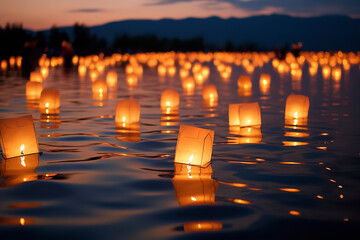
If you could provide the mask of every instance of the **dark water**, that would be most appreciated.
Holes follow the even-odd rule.
[[[51,69],[49,77],[43,83],[44,87],[56,88],[61,92],[61,102],[60,113],[49,120],[40,114],[35,105],[26,101],[25,84],[28,79],[21,78],[15,69],[0,77],[0,118],[16,117],[28,114],[33,114],[41,154],[27,159],[27,170],[19,170],[18,162],[2,159],[0,185],[0,239],[26,238],[37,239],[202,239],[231,238],[242,239],[328,239],[356,233],[360,222],[360,127],[360,76],[358,64],[352,65],[349,71],[343,71],[341,80],[338,84],[331,78],[323,79],[320,66],[316,76],[309,76],[307,62],[303,66],[302,80],[295,85],[289,73],[280,75],[273,68],[270,62],[256,68],[252,76],[252,92],[246,96],[238,93],[237,78],[246,73],[243,67],[232,64],[233,70],[229,81],[222,80],[212,62],[205,62],[211,69],[208,83],[216,84],[219,94],[218,106],[208,107],[203,105],[200,86],[193,95],[184,94],[179,76],[159,78],[155,69],[144,68],[144,73],[137,86],[131,88],[126,85],[124,67],[109,67],[117,72],[119,78],[117,91],[109,93],[108,98],[102,101],[93,100],[90,78],[79,79],[76,68],[66,75],[61,68]],[[192,168],[192,178],[187,177],[188,169],[173,165],[179,123],[215,130],[215,137],[211,167],[206,169]],[[229,132],[227,112],[228,104],[259,101],[262,117],[261,138],[251,139],[247,145],[248,139]],[[127,97],[138,100],[141,106],[140,132],[131,134],[124,133],[116,129],[114,120],[116,102]],[[310,98],[308,125],[300,128],[284,127],[284,113],[286,98],[291,92],[306,95]],[[160,93],[169,88],[177,90],[180,94],[179,117],[168,121],[162,115],[160,109]],[[261,73],[271,73],[272,80],[269,94],[261,94],[258,80]],[[15,167],[15,171],[7,171],[9,166]],[[184,174],[175,173],[175,167]]]

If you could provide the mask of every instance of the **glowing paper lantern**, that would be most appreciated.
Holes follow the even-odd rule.
[[[100,74],[96,71],[98,70],[93,69],[89,71],[89,75],[92,82],[96,81],[99,75]]]
[[[31,154],[24,156],[14,157],[10,159],[3,159],[1,163],[0,172],[0,178],[5,179],[4,181],[0,182],[0,187],[13,187],[25,182],[34,181],[38,180],[38,176],[35,171],[38,165],[38,154]]]
[[[42,82],[42,77],[40,72],[34,72],[34,71],[30,73],[30,81],[35,82]]]
[[[176,163],[174,164],[175,172],[172,182],[175,190],[175,195],[178,202],[179,206],[206,205],[212,205],[216,204],[215,199],[215,192],[219,184],[211,178],[213,173],[211,166],[210,164],[206,167],[195,166],[184,164]]]
[[[133,87],[137,86],[138,80],[138,76],[134,74],[130,74],[126,76],[126,81],[129,87]]]
[[[49,70],[48,67],[44,66],[40,68],[40,72],[43,79],[46,79],[47,78],[49,74]]]
[[[239,76],[237,84],[238,82],[239,91],[249,92],[250,91],[251,93],[252,86],[251,77],[249,76]]]
[[[207,101],[211,100],[209,101],[217,101],[218,97],[218,95],[216,87],[214,84],[209,84],[211,85],[207,85],[203,87],[202,96],[203,94],[203,100]]]
[[[182,81],[182,86],[184,91],[189,94],[193,93],[193,92],[195,88],[195,82],[193,78],[194,77],[187,77],[183,80]]]
[[[7,71],[7,65],[8,65],[6,60],[2,60],[1,63],[1,69],[3,72]]]
[[[341,67],[334,67],[332,70],[332,78],[335,80],[333,81],[339,82],[341,79]]]
[[[60,105],[60,94],[58,90],[52,89],[45,89],[41,92],[39,108],[40,109],[40,113],[47,114],[49,114],[58,113]]]
[[[232,126],[236,126],[245,127],[252,126],[261,125],[261,114],[259,105],[256,101],[256,103],[249,103],[233,104],[229,104],[229,125]]]
[[[302,122],[308,118],[309,103],[309,99],[307,96],[301,95],[296,95],[293,94],[289,95],[286,101],[285,114],[285,119],[286,123],[290,123],[291,121],[295,121],[290,125],[295,125],[299,124],[299,120]]]
[[[14,68],[16,62],[16,58],[13,56],[12,55],[9,59],[9,64],[11,68]]]
[[[167,69],[167,74],[172,77],[175,76],[176,72],[176,67],[174,66],[169,66]]]
[[[138,101],[134,100],[123,100],[119,101],[116,107],[116,114],[115,118],[116,126],[120,128],[132,128],[133,125],[139,123],[140,115],[140,105]]]
[[[92,83],[92,87],[93,99],[96,100],[102,100],[107,98],[107,84],[104,80],[100,79],[99,79]]]
[[[179,101],[180,101],[179,94],[178,92],[174,90],[168,89],[163,92],[161,96],[161,108],[162,114],[168,114],[166,115],[172,114],[176,114],[178,113]]]
[[[43,89],[42,84],[41,82],[36,82],[28,81],[26,84],[26,97],[29,101],[30,100],[40,99],[41,93]]]
[[[205,166],[211,163],[211,159],[213,142],[214,138],[214,131],[185,125],[180,125],[180,128],[176,147],[175,162],[193,165]]]
[[[157,70],[159,76],[164,77],[166,74],[167,69],[166,68],[164,65],[160,64],[159,63]]]
[[[322,74],[324,79],[328,79],[330,76],[331,70],[330,66],[326,65],[325,65],[323,66],[322,67]]]
[[[260,79],[259,82],[260,90],[263,95],[267,95],[269,92],[270,88],[271,78],[270,74],[264,74],[264,73],[260,75]]]
[[[114,71],[110,71],[107,73],[106,80],[107,84],[111,90],[112,89],[115,88],[116,90],[118,77],[116,72]]]
[[[83,64],[79,64],[78,69],[78,74],[80,77],[84,77],[86,75],[87,67],[84,65]]]
[[[0,119],[0,125],[1,143],[3,154],[5,158],[10,158],[19,156],[23,156],[28,154],[39,153],[38,145],[32,115],[27,115],[18,118]]]

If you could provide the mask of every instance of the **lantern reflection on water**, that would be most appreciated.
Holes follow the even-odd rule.
[[[218,184],[212,177],[213,172],[210,164],[207,167],[193,166],[186,164],[176,163],[174,164],[175,172],[172,182],[175,190],[175,195],[178,202],[179,206],[204,205],[212,205],[216,204],[215,199],[215,191],[217,190]]]
[[[174,90],[168,89],[163,92],[161,96],[161,110],[162,114],[170,115],[173,114],[178,114],[179,102],[179,94],[178,92]]]
[[[140,118],[140,104],[135,100],[120,100],[116,106],[116,113],[115,120],[117,129],[118,128],[130,129],[134,127],[138,126]]]
[[[107,84],[105,80],[99,79],[92,83],[92,95],[94,100],[103,100],[107,98]]]
[[[130,127],[126,128],[127,127],[123,127],[123,123],[117,124],[116,133],[117,136],[114,138],[120,141],[131,142],[139,142],[140,140],[140,135],[139,122],[137,122],[130,124]]]
[[[207,166],[211,161],[212,150],[214,137],[214,131],[185,125],[180,125],[180,128],[177,141],[175,157],[175,162],[178,163],[190,164],[191,165]]]
[[[4,178],[5,180],[0,182],[0,187],[12,187],[20,184],[26,182],[37,180],[38,176],[35,171],[38,165],[38,154],[30,154],[25,156],[14,157],[10,159],[3,159],[1,163],[0,174],[0,178]]]
[[[19,156],[23,156],[28,154],[39,153],[38,145],[32,115],[27,115],[18,118],[0,119],[0,125],[1,143],[3,154],[5,158],[10,158]]]
[[[307,123],[308,114],[309,106],[309,99],[307,96],[301,95],[296,95],[293,94],[289,95],[286,101],[285,114],[285,124],[288,125],[306,125]]]
[[[58,90],[52,89],[44,89],[41,93],[39,107],[40,113],[45,114],[55,114],[59,112],[60,102],[60,94]]]

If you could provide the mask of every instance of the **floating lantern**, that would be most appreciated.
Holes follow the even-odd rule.
[[[193,165],[205,166],[211,163],[211,159],[213,142],[214,138],[214,131],[185,125],[180,125],[180,128],[176,147],[175,162]]]
[[[13,56],[12,55],[9,59],[9,64],[11,68],[14,68],[16,62],[16,58]]]
[[[164,65],[160,64],[159,64],[157,68],[158,75],[162,77],[164,77],[166,74],[167,69],[166,68]]]
[[[74,66],[78,65],[79,59],[80,58],[76,55],[74,55],[72,59],[72,63]]]
[[[38,176],[35,171],[38,165],[38,154],[32,154],[24,156],[14,157],[10,159],[3,159],[1,163],[0,172],[0,178],[6,179],[0,183],[0,187],[13,187],[25,182],[34,181],[38,180]]]
[[[41,93],[43,89],[42,84],[41,82],[36,82],[28,81],[26,84],[26,98],[29,100],[33,100],[40,99]]]
[[[130,74],[126,76],[126,81],[129,87],[133,87],[137,86],[138,80],[138,76],[134,74]]]
[[[161,96],[161,108],[162,114],[170,115],[171,114],[177,114],[178,112],[180,97],[179,99],[179,94],[178,92],[174,90],[168,89],[163,92]]]
[[[294,69],[292,69],[291,72],[291,76],[293,81],[301,81],[302,75],[302,69],[298,68]]]
[[[21,56],[17,56],[16,59],[16,64],[18,68],[21,68],[22,64],[22,57]]]
[[[7,67],[8,65],[6,60],[2,60],[1,63],[1,69],[3,72],[7,71]]]
[[[167,74],[172,77],[175,76],[176,72],[176,67],[174,66],[169,66],[167,69]]]
[[[229,104],[229,125],[232,126],[237,126],[243,127],[261,125],[261,114],[259,105],[256,101],[256,103],[249,103],[233,104]]]
[[[47,78],[49,74],[49,70],[48,67],[43,66],[43,67],[40,68],[40,72],[42,77],[42,79],[46,79]]]
[[[107,98],[107,85],[106,81],[102,80],[103,79],[99,79],[92,83],[92,87],[93,99],[96,100],[103,100]]]
[[[40,113],[45,114],[55,114],[59,112],[60,102],[60,94],[58,90],[52,89],[44,89],[41,93],[39,106],[40,112]]]
[[[189,70],[184,68],[181,68],[179,71],[180,78],[183,79],[189,76]]]
[[[332,70],[332,78],[335,80],[333,81],[339,82],[341,79],[341,67],[334,67]]]
[[[99,74],[102,74],[100,75],[104,74],[105,69],[105,65],[103,61],[100,61],[96,62],[96,68]]]
[[[34,71],[30,73],[30,81],[35,82],[42,82],[42,76],[40,72],[36,72]]]
[[[116,107],[116,114],[115,118],[116,126],[119,128],[132,128],[133,124],[137,125],[139,123],[140,115],[140,105],[138,101],[134,100],[122,100],[120,101],[119,101]]]
[[[269,92],[270,88],[271,78],[270,74],[266,74],[264,73],[260,75],[259,86],[260,86],[260,90],[263,95],[267,95]]]
[[[0,124],[1,144],[3,152],[3,156],[6,158],[10,158],[19,156],[23,157],[24,155],[31,154],[39,152],[38,145],[32,115],[27,115],[18,118],[0,119]]]
[[[194,166],[185,164],[175,163],[174,166],[175,173],[172,181],[175,191],[175,195],[178,202],[179,206],[206,205],[212,205],[216,204],[215,199],[215,193],[219,184],[214,180],[213,181],[212,176],[213,172],[210,164],[206,167]]]
[[[189,95],[191,95],[193,92],[195,88],[195,82],[193,78],[194,77],[188,76],[190,77],[186,77],[183,81],[182,79],[182,86],[184,91]]]
[[[84,77],[86,75],[87,67],[84,65],[83,64],[79,64],[78,69],[78,74],[80,77]]]
[[[205,79],[202,73],[201,72],[198,72],[194,73],[194,78],[196,82],[196,84],[200,86],[204,83]]]
[[[286,101],[285,116],[285,120],[286,124],[295,125],[299,125],[297,124],[303,125],[303,123],[306,123],[308,117],[309,103],[309,99],[307,96],[301,95],[296,95],[293,94],[289,95]]]
[[[328,79],[330,76],[331,70],[330,66],[326,65],[325,65],[323,66],[322,67],[322,71],[323,79]]]
[[[98,79],[99,73],[96,71],[98,70],[92,69],[89,71],[89,75],[92,82],[96,81]]]
[[[118,77],[116,72],[114,71],[109,71],[107,74],[106,79],[107,85],[108,85],[110,89],[116,89],[117,85]]]
[[[251,93],[252,85],[251,78],[252,77],[243,75],[238,78],[238,82],[236,83],[238,83],[239,91],[243,91],[246,92],[250,91]]]
[[[203,94],[203,99],[207,101],[217,101],[218,97],[218,95],[216,87],[214,84],[209,84],[211,85],[207,85],[203,87],[202,96]]]

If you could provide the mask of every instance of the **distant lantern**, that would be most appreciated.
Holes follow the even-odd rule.
[[[243,75],[238,78],[238,82],[236,83],[238,83],[239,91],[247,92],[251,92],[252,87],[252,83],[251,78],[252,77],[248,76]]]
[[[19,69],[22,65],[22,57],[21,56],[17,56],[16,59],[16,65]]]
[[[103,100],[107,98],[107,84],[105,80],[99,79],[92,83],[92,87],[93,99],[96,100]]]
[[[96,68],[98,72],[100,75],[104,74],[105,69],[105,65],[103,61],[99,61],[97,62],[96,63]]]
[[[271,80],[271,76],[270,74],[266,74],[264,73],[260,75],[259,86],[260,86],[260,90],[263,95],[267,95],[269,93]]]
[[[322,71],[323,79],[328,79],[330,76],[331,70],[330,66],[326,65],[325,65],[323,66],[322,67]]]
[[[337,66],[338,67],[334,67],[332,70],[332,77],[334,81],[339,82],[341,79],[341,72],[342,74],[341,70],[341,67]]]
[[[175,76],[176,72],[176,67],[172,65],[173,66],[169,66],[167,69],[167,72],[168,76],[172,76],[171,77]]]
[[[130,64],[127,64],[125,67],[125,73],[128,74],[132,74],[136,71],[134,71],[134,66]]]
[[[8,65],[6,60],[2,60],[1,63],[1,69],[3,72],[7,71],[7,69]]]
[[[78,67],[78,74],[80,77],[84,77],[85,76],[87,71],[87,67],[85,65],[81,64],[79,64]]]
[[[202,75],[207,79],[209,77],[210,73],[210,68],[207,66],[203,66],[201,70]],[[231,71],[230,72],[231,74]]]
[[[134,100],[122,100],[120,101],[119,101],[116,107],[116,114],[115,118],[116,126],[119,128],[132,128],[132,126],[137,125],[138,125],[140,118],[140,105],[138,101]]]
[[[40,68],[40,72],[42,76],[43,79],[46,79],[47,78],[49,74],[49,70],[48,67],[44,66]]]
[[[99,74],[97,70],[93,69],[92,68],[89,72],[89,75],[92,82],[96,81],[98,78]]]
[[[43,78],[42,80],[42,76],[40,72],[39,72],[34,71],[30,73],[30,81],[35,82],[42,82]]]
[[[161,64],[159,64],[157,68],[158,75],[162,77],[164,77],[166,74],[167,70],[165,66]]]
[[[259,105],[256,101],[255,103],[249,103],[233,104],[229,104],[229,124],[230,126],[239,125],[240,127],[244,127],[261,125],[261,114]]]
[[[39,152],[37,139],[34,126],[33,119],[31,115],[28,115],[17,118],[0,119],[0,125],[1,143],[3,154],[5,158],[10,158],[19,156],[23,156],[29,154],[37,153]]]
[[[126,76],[126,81],[129,87],[133,87],[137,86],[138,80],[138,76],[135,74],[130,74]]]
[[[14,68],[16,62],[16,58],[13,56],[12,55],[9,59],[9,64],[11,68]]]
[[[40,113],[45,114],[54,114],[58,113],[60,105],[60,94],[58,90],[52,89],[45,89],[41,92],[39,108],[40,109]]]
[[[118,77],[116,72],[114,71],[110,71],[107,73],[106,80],[107,84],[110,89],[111,89],[115,88],[116,90],[117,85]]]
[[[180,78],[183,79],[189,76],[189,70],[184,68],[181,68],[179,71]]]
[[[289,123],[293,121],[294,121],[294,123],[289,125],[298,125],[299,121],[304,122],[306,122],[303,120],[307,120],[308,116],[309,104],[309,99],[307,96],[301,95],[296,95],[293,94],[289,95],[286,101],[285,116],[285,121]]]
[[[182,80],[182,84],[183,90],[187,93],[192,93],[194,91],[195,87],[195,82],[193,78],[194,77],[189,76]]]
[[[209,84],[211,85],[207,85],[203,87],[202,96],[203,94],[203,99],[207,101],[217,101],[218,97],[218,93],[215,85],[213,84]]]
[[[179,103],[180,101],[179,94],[178,92],[174,90],[168,89],[163,92],[161,96],[161,108],[162,114],[168,114],[166,115],[172,114],[176,114],[178,113]]]
[[[175,163],[182,163],[192,165],[207,166],[211,161],[212,150],[214,138],[214,131],[185,125],[180,125],[180,128],[177,141],[175,157]]]
[[[215,193],[218,187],[218,183],[212,178],[213,171],[210,164],[206,167],[194,166],[185,164],[175,163],[174,166],[174,178],[173,176],[172,181],[175,191],[175,195],[178,202],[179,206],[206,205],[212,205],[216,204],[215,199]]]
[[[204,82],[205,80],[205,78],[201,72],[200,71],[195,73],[194,72],[194,77],[196,84],[201,86]]]
[[[42,83],[40,82],[34,82],[28,81],[26,84],[26,98],[29,100],[33,100],[40,99],[41,93],[43,89]]]

